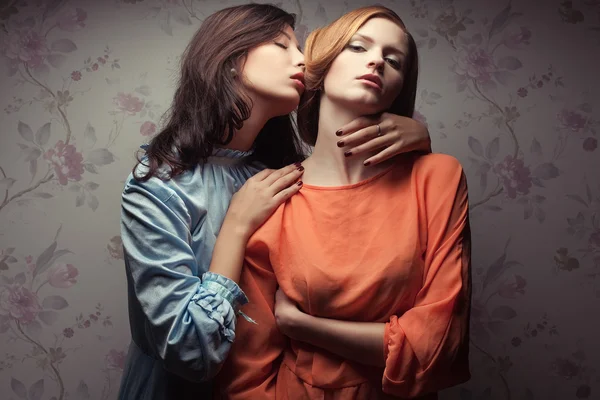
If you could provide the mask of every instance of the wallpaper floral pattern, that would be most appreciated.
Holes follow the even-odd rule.
[[[597,77],[600,49],[600,0],[502,2],[466,0],[379,1],[396,10],[405,20],[420,45],[422,71],[417,116],[430,127],[436,151],[452,154],[462,161],[469,179],[473,238],[473,297],[471,335],[473,380],[444,393],[443,398],[468,400],[501,399],[592,399],[600,397],[600,357],[598,312],[600,303],[600,156],[597,143],[600,132],[600,81]],[[171,98],[178,57],[200,22],[213,11],[241,1],[183,0],[116,0],[104,2],[67,0],[4,0],[0,5],[1,102],[0,198],[0,388],[6,399],[115,399],[129,338],[121,242],[118,223],[120,192],[138,146],[156,133]],[[368,1],[285,1],[277,4],[298,15],[297,35],[302,41],[310,30]]]

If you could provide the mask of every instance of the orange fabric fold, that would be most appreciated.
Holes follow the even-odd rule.
[[[338,187],[317,187],[306,185],[277,211],[249,240],[240,285],[251,302],[242,310],[258,322],[257,326],[239,318],[235,341],[229,357],[217,379],[216,397],[231,399],[271,399],[286,400],[319,399],[361,400],[401,398],[435,399],[439,390],[464,382],[470,378],[468,362],[468,337],[470,294],[470,239],[466,180],[460,164],[452,157],[440,154],[412,155],[400,157],[393,167],[372,178],[357,184]],[[282,336],[278,330],[273,312],[275,292],[278,286],[306,313],[316,316],[341,320],[386,323],[384,338],[386,368],[375,368],[344,359],[327,351]]]

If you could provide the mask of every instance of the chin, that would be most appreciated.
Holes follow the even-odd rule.
[[[363,97],[359,98],[347,99],[344,103],[344,107],[351,109],[354,113],[362,115],[367,115],[376,114],[383,111],[385,108],[381,104],[381,102],[377,99],[372,98],[368,99]]]
[[[300,100],[300,94],[296,93],[295,95],[279,96],[275,97],[269,106],[270,109],[273,110],[275,115],[278,116],[289,114],[294,111],[298,107]]]

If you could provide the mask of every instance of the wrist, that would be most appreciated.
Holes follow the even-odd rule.
[[[282,332],[287,336],[293,339],[299,339],[304,331],[309,322],[311,316],[297,309],[294,309],[286,314],[277,316],[278,320],[278,324]]]
[[[234,218],[228,218],[227,215],[220,229],[219,237],[223,234],[229,238],[236,238],[241,240],[247,242],[252,233],[252,231],[248,225],[243,223],[239,221]]]

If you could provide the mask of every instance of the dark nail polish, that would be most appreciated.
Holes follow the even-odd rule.
[[[344,154],[344,156],[348,157],[352,155],[352,152],[350,151],[346,151]]]
[[[336,133],[337,136],[341,136],[343,134],[342,130],[337,130]]]
[[[302,186],[303,184],[302,180],[301,182],[300,180],[297,184],[298,186]]]
[[[301,162],[297,162],[294,164],[297,168],[301,167]]]
[[[344,146],[344,142],[342,141],[338,141],[337,144],[338,147],[342,147]]]
[[[372,163],[368,161],[367,161],[365,163],[364,161],[364,166],[368,166]]]
[[[296,169],[299,171],[304,171],[304,167],[302,166],[300,166]]]

